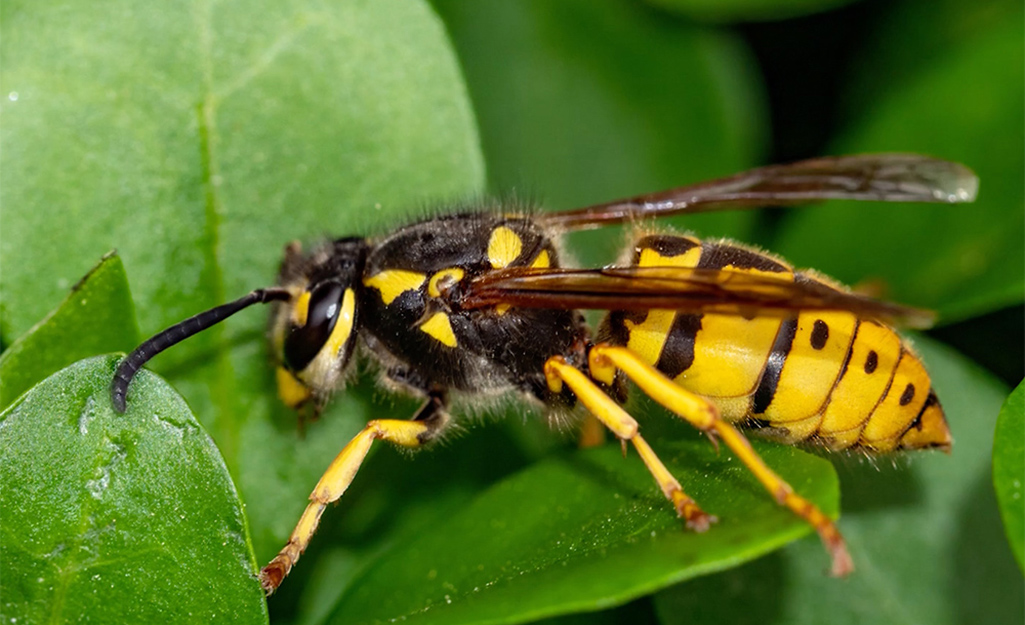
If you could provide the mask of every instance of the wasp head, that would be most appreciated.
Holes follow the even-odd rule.
[[[358,328],[358,306],[362,274],[367,251],[367,241],[357,238],[347,238],[334,241],[319,248],[309,255],[303,255],[297,243],[287,246],[279,277],[279,285],[290,293],[290,299],[278,304],[272,316],[271,328],[272,340],[278,363],[277,378],[280,398],[291,407],[297,407],[311,399],[321,400],[339,385],[352,355]]]

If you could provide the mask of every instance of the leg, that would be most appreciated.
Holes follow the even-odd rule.
[[[562,357],[557,356],[548,360],[545,365],[545,372],[548,383],[553,392],[559,392],[564,382],[597,419],[623,441],[630,441],[634,446],[666,496],[674,505],[679,515],[685,519],[687,527],[699,532],[706,530],[717,519],[701,510],[694,500],[685,494],[680,485],[639,434],[637,422],[583,373],[566,362]]]
[[[847,551],[843,538],[832,521],[812,503],[794,493],[792,488],[765,464],[742,434],[734,427],[721,419],[715,406],[703,398],[693,394],[679,386],[625,348],[601,344],[594,346],[589,355],[589,366],[592,376],[601,381],[614,376],[616,369],[620,369],[649,396],[699,429],[711,435],[717,435],[738,457],[776,499],[816,529],[832,558],[832,575],[845,576],[853,570],[853,563]]]
[[[288,574],[308,545],[316,529],[325,507],[341,497],[353,480],[373,441],[380,439],[405,447],[419,447],[436,437],[444,428],[449,420],[441,394],[430,397],[412,420],[371,420],[363,430],[352,439],[331,463],[310,495],[310,501],[285,546],[271,562],[260,571],[259,578],[266,595],[272,594]]]

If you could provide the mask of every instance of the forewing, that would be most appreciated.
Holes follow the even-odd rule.
[[[802,274],[756,274],[730,268],[718,269],[671,267],[629,267],[594,269],[544,269],[515,267],[487,273],[470,282],[459,301],[463,308],[472,309],[504,305],[533,308],[620,310],[670,309],[699,313],[735,314],[750,318],[769,315],[787,316],[801,310],[842,310],[889,324],[917,328],[928,327],[934,319],[932,313],[877,300],[838,289]]]

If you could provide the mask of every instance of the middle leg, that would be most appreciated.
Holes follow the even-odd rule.
[[[718,411],[711,402],[682,388],[628,349],[606,344],[592,346],[589,356],[589,367],[592,377],[608,384],[618,368],[650,397],[710,436],[718,436],[729,447],[770,493],[774,495],[778,503],[788,508],[816,530],[832,559],[832,575],[840,577],[853,571],[853,564],[842,536],[831,519],[812,503],[795,493],[792,487],[766,464],[739,430],[720,418]]]
[[[622,407],[582,372],[566,362],[561,356],[555,356],[546,361],[544,369],[549,388],[554,392],[560,392],[564,382],[590,412],[622,441],[625,449],[626,440],[632,443],[665,495],[673,504],[679,516],[684,519],[688,528],[703,533],[717,518],[703,511],[694,500],[683,491],[681,486],[638,432],[638,424]]]

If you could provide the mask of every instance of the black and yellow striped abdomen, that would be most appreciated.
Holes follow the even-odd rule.
[[[789,316],[756,316],[679,313],[668,309],[643,312],[610,312],[603,324],[602,339],[627,347],[683,387],[714,402],[727,420],[756,426],[787,442],[814,440],[832,449],[860,448],[881,452],[902,448],[949,447],[950,434],[928,375],[917,356],[893,329],[844,311],[802,311]],[[818,282],[836,290],[843,288],[818,276],[796,271],[782,260],[727,242],[703,242],[684,236],[657,235],[641,238],[634,247],[633,265],[645,267],[676,266],[767,273],[784,280]]]

